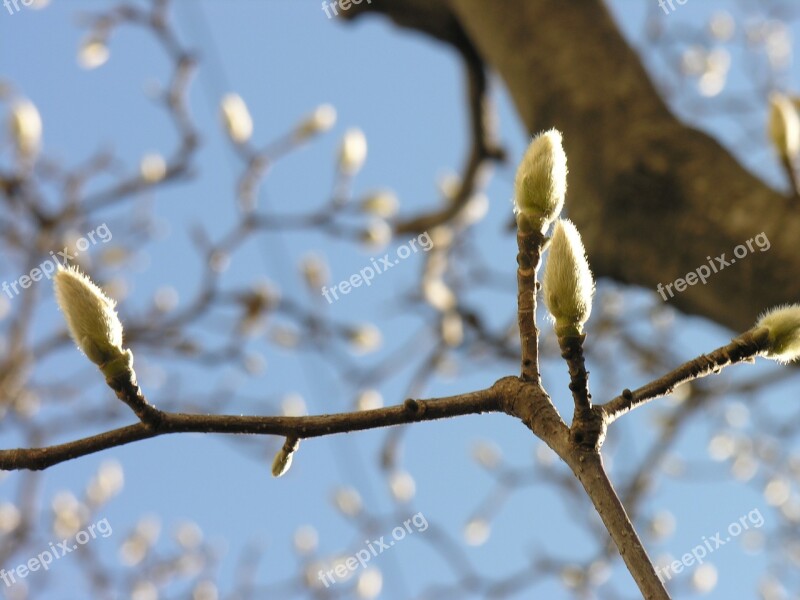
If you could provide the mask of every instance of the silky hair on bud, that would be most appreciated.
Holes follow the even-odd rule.
[[[290,468],[292,464],[294,452],[299,448],[299,439],[295,438],[287,438],[284,444],[276,455],[273,461],[271,471],[273,476],[277,478],[285,474]]]
[[[556,222],[543,278],[543,296],[546,307],[554,319],[557,333],[561,335],[577,335],[582,333],[582,327],[588,319],[591,312],[592,297],[594,293],[594,282],[579,232],[571,221],[563,218]]]
[[[70,335],[82,352],[93,362],[101,366],[110,361],[121,357],[124,353],[122,348],[123,328],[115,310],[115,302],[106,296],[104,292],[85,275],[76,268],[60,268],[54,277],[54,285],[56,300],[65,317]]]
[[[536,220],[545,228],[558,217],[563,207],[566,190],[567,164],[566,156],[562,144],[562,135],[557,129],[551,129],[535,137],[529,146],[518,168],[515,179],[515,205],[516,211]]]
[[[783,94],[775,92],[770,97],[769,101],[770,107],[768,121],[768,131],[770,139],[780,155],[784,157],[793,158],[800,154],[800,116],[797,109],[789,98]]]
[[[787,304],[768,310],[761,316],[756,324],[756,328],[767,328],[769,332],[769,349],[764,353],[765,357],[784,363],[792,362],[800,358],[800,304],[787,305]]]

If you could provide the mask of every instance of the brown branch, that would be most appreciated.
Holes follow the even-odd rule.
[[[301,439],[453,417],[471,414],[500,411],[500,388],[496,385],[490,388],[466,394],[429,400],[406,400],[403,405],[359,412],[302,417],[221,415],[211,415],[159,412],[159,420],[148,424],[142,422],[89,437],[62,444],[39,448],[0,450],[0,470],[41,470],[65,461],[129,443],[167,434],[192,432],[291,436]]]
[[[518,293],[518,315],[519,331],[522,349],[521,356],[521,379],[539,384],[540,380],[538,360],[538,331],[535,321],[536,303],[536,296],[538,288],[537,273],[541,260],[541,253],[545,238],[539,230],[530,226],[523,215],[517,215],[518,225],[517,241],[519,250],[517,257],[518,267],[517,271]]]
[[[621,416],[653,399],[671,394],[678,385],[715,373],[728,366],[753,359],[765,350],[768,342],[768,329],[762,328],[748,331],[734,339],[728,344],[685,363],[664,376],[633,391],[627,389],[619,396],[607,403],[599,406],[604,414],[604,419],[608,425]]]

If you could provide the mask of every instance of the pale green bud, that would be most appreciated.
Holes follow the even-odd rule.
[[[770,106],[768,124],[768,131],[770,139],[780,156],[793,159],[800,154],[800,116],[797,109],[788,97],[780,93],[773,93],[769,98]]]
[[[567,165],[565,153],[563,149],[561,133],[554,128],[535,137],[529,146],[518,168],[515,180],[515,200],[517,212],[535,220],[544,230],[560,213],[563,207],[566,188]]]
[[[782,363],[792,362],[800,357],[800,304],[778,306],[768,311],[761,316],[756,324],[756,328],[767,328],[769,332],[769,349],[764,353],[766,357]]]
[[[87,277],[75,268],[60,268],[54,277],[54,285],[56,300],[65,317],[70,334],[80,350],[93,362],[102,367],[113,360],[115,365],[132,363],[132,358],[122,349],[123,328],[115,310],[115,303],[104,294],[102,290]]]
[[[287,438],[284,444],[278,452],[275,457],[272,464],[272,475],[277,478],[285,474],[291,466],[294,453],[299,448],[299,439],[295,438]]]
[[[549,254],[543,277],[543,293],[545,305],[555,321],[557,335],[578,335],[582,333],[582,327],[589,318],[594,287],[594,283],[580,235],[572,222],[566,219],[557,220],[549,250]]]

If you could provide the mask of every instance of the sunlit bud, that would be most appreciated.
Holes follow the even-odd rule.
[[[488,540],[491,530],[489,522],[485,518],[476,517],[467,522],[464,528],[464,538],[468,545],[477,546],[484,544]]]
[[[295,438],[289,437],[274,458],[272,465],[272,475],[277,478],[285,474],[291,466],[294,453],[299,448],[299,439]]]
[[[392,236],[392,230],[388,223],[383,219],[375,218],[368,225],[361,233],[361,241],[369,246],[380,247],[386,246],[391,240]]]
[[[60,268],[54,277],[54,286],[57,303],[64,314],[71,337],[83,353],[93,362],[102,367],[111,361],[125,357],[125,352],[122,347],[123,329],[115,310],[115,303],[97,286],[86,276],[73,268]]]
[[[295,138],[300,141],[321,133],[325,132],[332,128],[336,122],[337,116],[335,108],[329,104],[324,104],[319,106],[307,117],[298,125],[295,131]]]
[[[515,180],[515,199],[517,211],[531,218],[545,230],[552,221],[556,219],[562,210],[566,190],[567,162],[565,153],[563,149],[561,133],[554,128],[535,137],[529,146],[518,168]]]
[[[315,254],[308,254],[302,259],[300,267],[304,279],[309,288],[316,291],[327,283],[329,278],[328,268],[323,258]]]
[[[446,345],[453,347],[459,346],[463,339],[463,321],[460,315],[457,311],[449,311],[444,314],[441,323],[441,332],[442,338]]]
[[[337,509],[343,514],[349,516],[356,516],[361,513],[363,506],[362,500],[358,491],[351,487],[341,487],[336,490],[333,497],[334,503]]]
[[[357,327],[349,332],[349,341],[353,346],[355,351],[359,353],[368,353],[377,350],[380,346],[382,342],[382,336],[380,331],[376,326],[369,324]]]
[[[489,208],[489,200],[486,194],[482,193],[477,193],[472,196],[458,214],[458,218],[459,222],[466,226],[469,226],[479,222],[488,214]]]
[[[109,58],[110,52],[105,40],[101,37],[94,35],[90,35],[82,40],[79,48],[77,57],[79,66],[88,70],[98,68],[107,62]]]
[[[556,224],[543,279],[543,293],[545,305],[555,321],[556,332],[560,336],[581,334],[584,323],[588,320],[591,310],[592,297],[594,292],[594,283],[580,235],[570,220],[560,219]]]
[[[393,217],[397,212],[399,203],[397,197],[392,191],[386,190],[382,190],[373,193],[364,198],[361,204],[361,210],[366,213],[382,218],[387,219]]]
[[[228,136],[235,142],[240,144],[249,140],[253,132],[253,122],[247,106],[241,97],[237,94],[233,93],[228,93],[223,99],[221,103],[221,117]]]
[[[363,572],[359,577],[356,586],[356,593],[359,599],[368,600],[379,597],[382,590],[383,581],[381,572],[377,569],[371,568]]]
[[[408,502],[414,497],[416,490],[416,486],[415,481],[411,475],[405,471],[395,471],[390,475],[389,484],[392,495],[397,502]]]
[[[305,525],[300,527],[295,531],[293,539],[295,550],[302,555],[308,555],[312,553],[317,549],[319,539],[317,531],[313,526]]]
[[[38,110],[34,104],[28,100],[20,100],[12,104],[9,123],[11,136],[14,141],[20,155],[30,157],[37,154],[40,147],[42,135],[42,121]]]
[[[363,132],[357,128],[353,128],[346,131],[339,150],[339,168],[344,174],[352,176],[356,174],[362,167],[366,159],[367,153],[367,141]]]
[[[770,104],[768,124],[768,132],[772,143],[781,157],[796,158],[800,153],[800,116],[797,109],[789,98],[783,94],[777,92],[770,95]]]
[[[146,154],[141,160],[140,165],[140,174],[143,180],[149,183],[156,183],[160,181],[165,177],[167,169],[166,161],[159,153]]]
[[[782,363],[792,362],[800,356],[800,304],[780,306],[772,309],[761,316],[756,324],[756,328],[766,327],[769,331],[769,347],[765,354],[766,357]]]
[[[423,295],[426,301],[434,308],[442,312],[448,311],[456,305],[457,301],[456,297],[453,291],[448,287],[446,283],[439,278],[426,278],[423,282],[422,287]]]
[[[372,410],[382,408],[384,404],[382,396],[378,390],[372,389],[366,389],[359,393],[356,400],[356,408],[361,411],[366,410]]]

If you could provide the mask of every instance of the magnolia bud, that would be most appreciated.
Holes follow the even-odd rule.
[[[788,97],[780,93],[773,93],[769,98],[770,106],[768,124],[768,131],[770,139],[780,156],[794,159],[800,152],[800,116],[797,109]]]
[[[251,138],[253,131],[253,122],[247,106],[243,100],[238,94],[230,93],[225,96],[221,103],[221,117],[227,133],[232,140],[237,143],[243,143]]]
[[[515,180],[515,199],[517,211],[535,221],[543,231],[556,219],[562,210],[566,189],[567,163],[562,144],[562,137],[559,131],[552,129],[535,137],[529,146],[518,168]]]
[[[769,347],[765,353],[766,357],[782,363],[792,362],[800,357],[800,304],[778,306],[768,311],[761,316],[756,324],[756,328],[767,328],[769,332]]]
[[[299,439],[295,438],[289,437],[274,458],[272,465],[272,475],[275,477],[280,477],[286,473],[291,466],[294,452],[299,448]]]
[[[42,136],[42,121],[38,110],[34,104],[28,100],[20,100],[12,105],[11,110],[9,124],[11,132],[11,136],[15,143],[20,155],[28,157],[38,154]]]
[[[354,128],[346,131],[339,151],[339,167],[342,172],[347,175],[355,175],[362,167],[366,159],[367,153],[367,142],[364,134],[360,129]]]
[[[304,140],[310,137],[329,130],[335,124],[337,116],[335,108],[329,104],[324,104],[317,107],[312,114],[305,118],[297,127],[294,134],[297,140]]]
[[[580,335],[584,324],[590,315],[592,298],[594,291],[594,283],[580,235],[572,222],[566,219],[560,219],[556,224],[543,279],[543,289],[544,301],[555,322],[556,331],[559,337],[566,335]]]
[[[105,375],[116,375],[132,363],[131,355],[122,348],[123,328],[115,310],[115,303],[102,292],[90,279],[75,268],[60,268],[54,277],[54,284],[56,300],[65,317],[70,335],[82,352],[93,362],[106,372],[106,365],[112,372]]]
[[[94,69],[100,67],[108,61],[110,54],[109,49],[104,38],[96,35],[90,35],[81,42],[78,53],[78,62],[81,67],[88,70]]]

